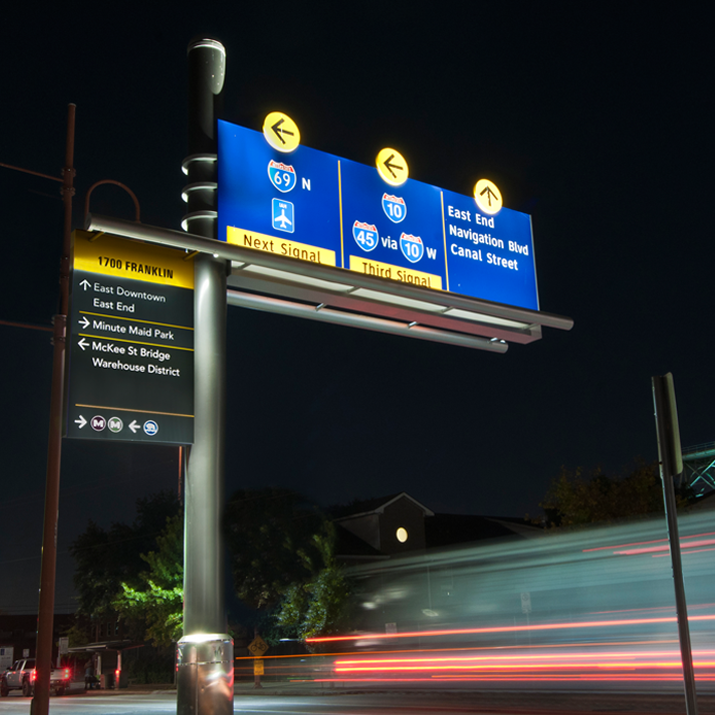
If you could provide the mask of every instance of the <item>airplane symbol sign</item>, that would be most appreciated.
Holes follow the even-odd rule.
[[[273,228],[282,231],[293,233],[295,229],[294,220],[294,204],[288,201],[274,198],[272,201],[272,222]]]

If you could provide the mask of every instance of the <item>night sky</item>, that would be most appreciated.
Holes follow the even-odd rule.
[[[499,185],[507,207],[532,214],[541,309],[575,319],[571,333],[545,329],[541,342],[511,348],[502,356],[229,307],[227,495],[238,487],[286,486],[326,505],[405,491],[435,511],[508,516],[538,515],[538,504],[561,465],[621,471],[638,458],[653,460],[657,452],[650,377],[674,373],[684,446],[714,440],[709,324],[715,247],[707,211],[712,190],[712,52],[706,19],[667,5],[663,11],[531,3],[438,3],[418,9],[406,3],[316,4],[304,3],[122,4],[119,11],[79,2],[69,11],[58,3],[40,12],[15,5],[6,17],[0,121],[0,161],[57,176],[63,162],[67,103],[77,104],[75,227],[82,227],[85,192],[98,179],[114,179],[129,185],[140,199],[144,223],[179,229],[186,143],[186,46],[201,32],[223,41],[227,51],[224,119],[259,131],[268,111],[283,110],[301,127],[302,144],[370,165],[381,147],[394,146],[409,160],[410,177],[466,195],[482,176]],[[33,612],[36,607],[46,458],[51,359],[50,333],[0,325],[2,380],[0,502],[0,612]],[[92,518],[102,525],[132,518],[135,499],[161,489],[178,489],[177,448],[64,441],[60,506],[57,611],[74,610],[68,545]],[[62,212],[58,183],[0,168],[3,248],[0,319],[48,327],[57,304]],[[91,212],[132,219],[132,202],[120,189],[103,186],[93,193]]]

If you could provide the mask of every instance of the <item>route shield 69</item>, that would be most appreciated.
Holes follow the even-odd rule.
[[[355,240],[364,251],[372,251],[378,244],[378,232],[376,226],[365,222],[361,222],[356,220],[353,225],[352,232]]]
[[[296,186],[297,180],[297,176],[294,167],[271,159],[268,165],[268,172],[269,178],[274,187],[283,193],[289,192]]]
[[[410,234],[402,233],[400,237],[399,245],[402,252],[409,262],[416,263],[421,259],[424,253],[424,244],[420,236],[414,236]]]
[[[385,213],[390,220],[395,223],[400,223],[406,216],[407,212],[407,208],[404,198],[384,193],[382,197],[382,206]]]

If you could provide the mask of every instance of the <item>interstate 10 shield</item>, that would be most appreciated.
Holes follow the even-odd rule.
[[[420,261],[424,254],[424,245],[421,238],[410,234],[402,233],[400,237],[399,245],[403,255],[412,263]]]
[[[394,223],[399,223],[403,221],[407,214],[407,206],[405,200],[401,197],[394,196],[387,193],[384,193],[382,197],[382,204],[383,210],[388,218]]]

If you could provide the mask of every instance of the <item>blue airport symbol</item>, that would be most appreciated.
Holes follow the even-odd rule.
[[[272,224],[273,228],[282,231],[293,233],[295,229],[294,204],[284,200],[274,198],[272,201]]]
[[[413,263],[418,262],[422,257],[424,253],[424,245],[422,239],[418,236],[414,236],[410,234],[402,233],[399,240],[400,249],[407,260]]]
[[[294,189],[297,183],[297,175],[293,166],[278,162],[274,160],[270,160],[268,167],[268,175],[271,182],[276,189],[283,193],[289,192]]]
[[[157,423],[153,420],[148,420],[143,424],[143,429],[146,434],[150,436],[156,435],[159,431],[159,427]]]
[[[407,212],[407,208],[405,200],[401,197],[394,196],[387,193],[384,193],[382,197],[382,208],[388,218],[394,223],[399,223],[405,219]]]
[[[353,225],[352,232],[355,240],[364,251],[372,251],[378,244],[378,232],[376,226],[365,222],[361,222],[356,220]]]

